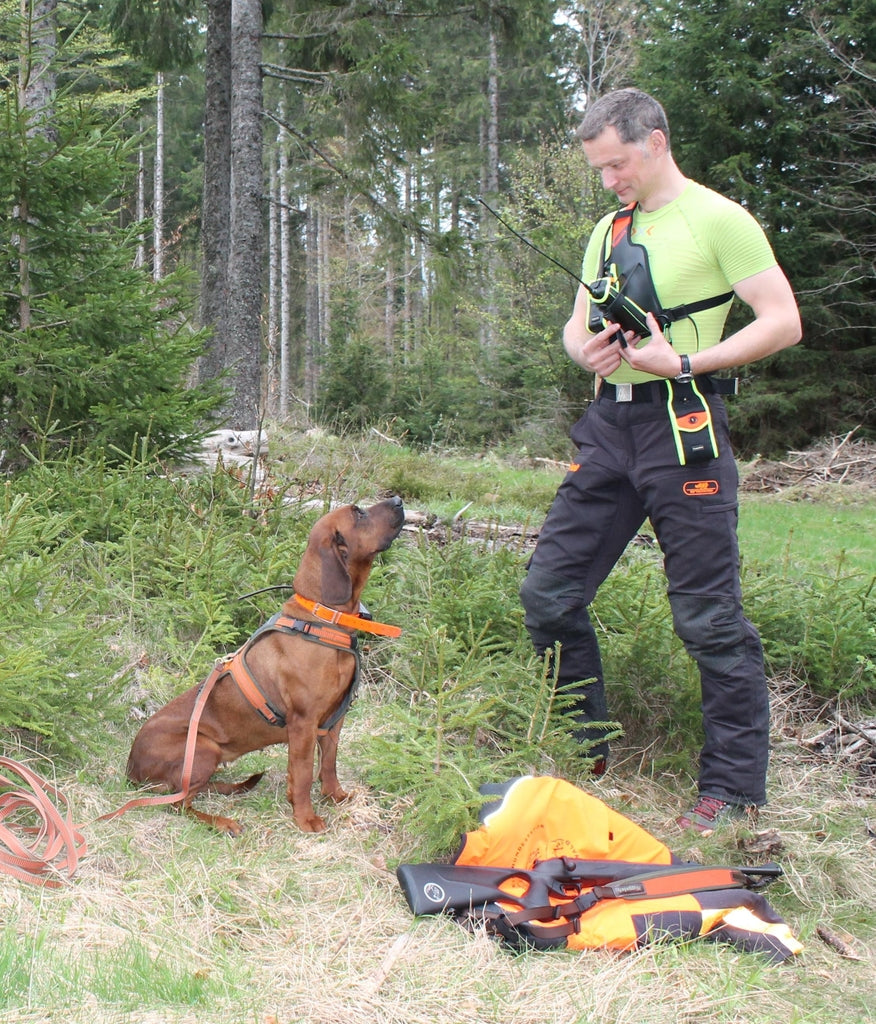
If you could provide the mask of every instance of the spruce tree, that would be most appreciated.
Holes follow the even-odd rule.
[[[187,382],[205,338],[190,327],[184,281],[176,274],[157,284],[135,264],[136,247],[144,226],[125,216],[123,198],[134,170],[135,139],[127,139],[106,111],[60,92],[52,97],[50,130],[33,131],[34,111],[23,107],[15,90],[7,90],[0,101],[0,236],[6,240],[6,257],[0,264],[0,445],[3,469],[8,472],[23,464],[25,449],[40,441],[52,447],[96,445],[129,453],[136,442],[171,455],[189,448],[218,402],[218,385],[188,389]]]

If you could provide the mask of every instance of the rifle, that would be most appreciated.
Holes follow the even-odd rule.
[[[757,867],[708,867],[689,863],[665,865],[606,860],[584,860],[562,857],[539,861],[530,869],[432,863],[399,865],[396,873],[412,914],[462,913],[498,902],[516,904],[520,909],[516,913],[504,915],[509,924],[530,920],[556,920],[561,917],[578,916],[604,898],[643,899],[669,897],[693,892],[732,888],[761,889],[783,874],[782,868],[773,862]],[[514,882],[517,889],[522,881],[525,890],[519,894],[502,887]],[[551,897],[562,902],[550,902]]]

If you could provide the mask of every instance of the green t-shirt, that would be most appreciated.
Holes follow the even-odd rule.
[[[636,209],[632,221],[632,240],[646,247],[655,290],[664,309],[691,303],[729,292],[736,283],[776,265],[776,259],[763,230],[751,215],[738,204],[691,180],[677,199],[650,213]],[[731,301],[695,314],[690,318],[673,323],[665,333],[679,354],[690,354],[720,343]],[[586,281],[596,280],[599,274],[604,245],[614,216],[612,212],[602,218],[595,228],[585,252],[582,277]],[[654,375],[633,369],[624,362],[608,379],[616,383],[655,380]]]

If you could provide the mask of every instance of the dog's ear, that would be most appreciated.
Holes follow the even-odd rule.
[[[352,580],[347,567],[349,551],[343,536],[339,531],[335,530],[328,542],[320,546],[321,572],[321,602],[328,605],[342,605],[351,600],[353,588]]]

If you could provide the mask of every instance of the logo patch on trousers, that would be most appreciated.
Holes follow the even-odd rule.
[[[686,481],[683,485],[683,491],[686,496],[705,496],[717,494],[721,489],[717,480],[697,480],[695,481]]]

